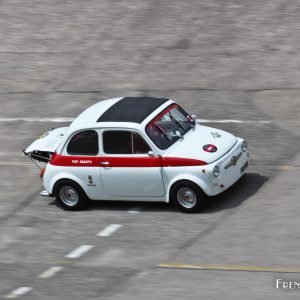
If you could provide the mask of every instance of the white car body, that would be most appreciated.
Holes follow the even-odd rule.
[[[160,149],[149,136],[146,131],[147,125],[170,107],[177,107],[174,101],[167,99],[150,113],[140,122],[129,122],[109,120],[97,122],[101,116],[119,102],[128,98],[116,98],[100,102],[88,108],[77,117],[69,127],[58,128],[50,131],[30,145],[24,152],[28,155],[37,156],[41,153],[49,153],[49,161],[46,167],[43,179],[45,189],[49,195],[53,195],[55,184],[62,179],[69,179],[80,185],[90,200],[129,200],[170,202],[170,190],[173,184],[182,180],[188,180],[199,186],[206,195],[211,196],[221,193],[237,181],[243,174],[248,165],[249,153],[247,149],[242,150],[243,140],[227,132],[217,129],[204,126],[197,123],[180,138],[166,149]],[[105,154],[103,144],[103,132],[114,131],[131,131],[139,134],[149,146],[152,152],[137,154]],[[73,155],[68,152],[68,144],[75,135],[86,130],[92,130],[97,133],[99,142],[99,152],[95,155]],[[206,145],[211,150],[209,144],[217,148],[217,152],[207,152],[202,148]],[[220,173],[217,177],[213,173],[215,166],[219,167]],[[153,101],[150,99],[142,98],[142,101]]]

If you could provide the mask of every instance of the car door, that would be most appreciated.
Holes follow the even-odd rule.
[[[148,153],[151,149],[144,139],[141,134],[136,131],[119,129],[104,129],[102,132],[102,151],[100,164],[101,168],[101,177],[104,189],[107,194],[111,196],[124,197],[160,197],[164,195],[165,191],[162,178],[161,163],[161,157],[152,155]]]
[[[59,171],[62,177],[71,179],[77,182],[84,190],[88,196],[90,198],[94,200],[101,199],[105,199],[106,196],[103,190],[99,172],[99,163],[101,159],[100,155],[101,151],[99,143],[100,141],[100,137],[99,130],[94,128],[90,129],[85,129],[77,131],[70,135],[70,136],[66,142],[62,151],[58,156],[57,154],[54,162],[56,166],[62,166],[61,170]]]

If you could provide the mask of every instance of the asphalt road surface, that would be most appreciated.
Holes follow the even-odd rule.
[[[0,298],[40,299],[114,299],[300,299],[300,289],[276,289],[276,279],[300,283],[300,235],[299,231],[300,197],[300,95],[300,4],[296,1],[176,1],[23,1],[1,0],[0,5],[0,271]],[[171,205],[131,202],[96,202],[85,211],[67,212],[58,207],[53,199],[39,197],[42,187],[37,168],[20,153],[32,141],[50,128],[68,125],[68,118],[73,118],[91,104],[111,97],[143,95],[172,98],[203,120],[203,124],[224,129],[247,139],[251,152],[251,164],[243,178],[234,186],[219,196],[212,198],[208,207],[201,213],[190,215],[178,212]]]

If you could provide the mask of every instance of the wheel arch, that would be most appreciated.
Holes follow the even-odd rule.
[[[80,210],[84,208],[88,205],[89,199],[81,185],[77,182],[71,179],[67,178],[59,178],[54,184],[53,191],[57,202],[63,209],[71,211],[75,211]],[[69,196],[70,190],[72,187],[73,189],[73,193],[76,194],[76,198],[70,194]],[[62,193],[61,192],[61,188],[65,188],[67,187],[69,188]],[[67,196],[65,193],[67,190]]]
[[[189,181],[199,186],[200,189],[207,195],[209,195],[209,188],[206,182],[202,179],[195,176],[192,176],[187,174],[184,176],[178,176],[172,179],[173,180],[169,183],[166,195],[166,202],[169,203],[171,199],[171,193],[172,189],[176,183],[183,181]]]
[[[83,183],[79,178],[68,173],[61,173],[58,175],[53,177],[50,183],[49,190],[50,193],[54,195],[55,189],[58,183],[62,181],[67,180],[74,182],[79,185],[86,195],[86,191],[84,190]]]

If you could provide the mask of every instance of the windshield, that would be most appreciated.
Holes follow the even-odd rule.
[[[146,128],[146,132],[153,142],[161,149],[167,149],[171,145],[177,141],[178,139],[183,138],[184,134],[196,125],[196,124],[192,117],[179,106],[176,104],[172,104],[156,117],[148,124]]]

